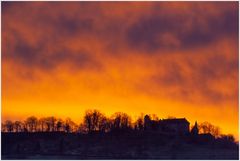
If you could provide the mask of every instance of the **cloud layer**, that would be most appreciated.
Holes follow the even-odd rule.
[[[235,114],[234,119],[237,120],[238,106],[238,27],[238,2],[2,2],[2,73],[3,101],[7,104],[3,108],[3,115],[10,116],[10,112],[16,112],[16,106],[23,106],[28,99],[36,102],[41,100],[45,106],[52,102],[61,100],[66,104],[76,102],[74,106],[82,105],[80,112],[94,105],[99,106],[106,111],[115,110],[110,106],[121,105],[126,107],[117,107],[115,111],[136,112],[145,112],[148,104],[153,106],[151,110],[159,114],[163,111],[181,115],[181,111],[178,106],[172,104],[185,104],[186,108],[193,116],[201,118],[196,114],[196,107],[203,107],[197,109],[201,113],[205,106],[209,111],[220,111],[226,108]],[[169,101],[165,104],[172,107],[170,111],[162,106],[164,101]],[[214,120],[219,120],[219,115],[209,114]],[[38,110],[38,114],[49,110],[43,107]],[[60,113],[64,116],[64,107]],[[15,104],[10,107],[9,102]],[[26,105],[27,111],[30,105]],[[133,103],[134,99],[138,103]]]

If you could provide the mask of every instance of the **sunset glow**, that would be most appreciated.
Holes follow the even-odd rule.
[[[196,121],[200,122],[207,121],[221,128],[222,133],[233,134],[238,139],[238,68],[239,63],[238,50],[238,2],[89,2],[2,2],[2,121],[9,119],[20,120],[32,115],[39,117],[46,116],[54,116],[63,118],[70,117],[79,124],[86,109],[97,109],[108,115],[119,111],[128,113],[134,119],[142,113],[157,114],[161,119],[170,116],[187,118],[192,124]]]

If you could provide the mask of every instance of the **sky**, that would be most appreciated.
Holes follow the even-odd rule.
[[[78,123],[87,109],[97,109],[108,115],[118,111],[128,113],[134,119],[142,113],[157,114],[161,119],[170,116],[187,118],[192,124],[196,121],[200,122],[207,121],[220,127],[223,133],[231,133],[238,137],[238,67],[239,63],[238,48],[238,23],[238,2],[233,2],[2,2],[2,120],[10,119],[14,120],[23,119],[32,115],[39,117],[46,116],[54,116],[64,118],[69,117]]]

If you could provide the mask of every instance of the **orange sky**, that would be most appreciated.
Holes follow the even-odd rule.
[[[169,116],[185,117],[193,124],[195,120],[199,122],[208,121],[220,127],[223,133],[231,133],[238,137],[238,26],[238,2],[2,2],[2,120],[11,119],[23,119],[30,115],[43,116],[69,117],[78,123],[83,115],[85,110],[95,108],[108,115],[119,111],[129,113],[134,119],[141,113],[155,113],[161,118]]]

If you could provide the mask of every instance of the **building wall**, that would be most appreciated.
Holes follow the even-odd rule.
[[[146,115],[144,119],[144,129],[147,130],[162,132],[166,132],[180,134],[185,134],[189,133],[189,123],[181,121],[179,122],[162,122],[151,120],[149,116]]]
[[[163,128],[161,128],[161,131],[165,132],[164,131],[172,133],[182,134],[186,134],[189,133],[189,124],[185,123],[168,123],[170,124],[165,124]]]

